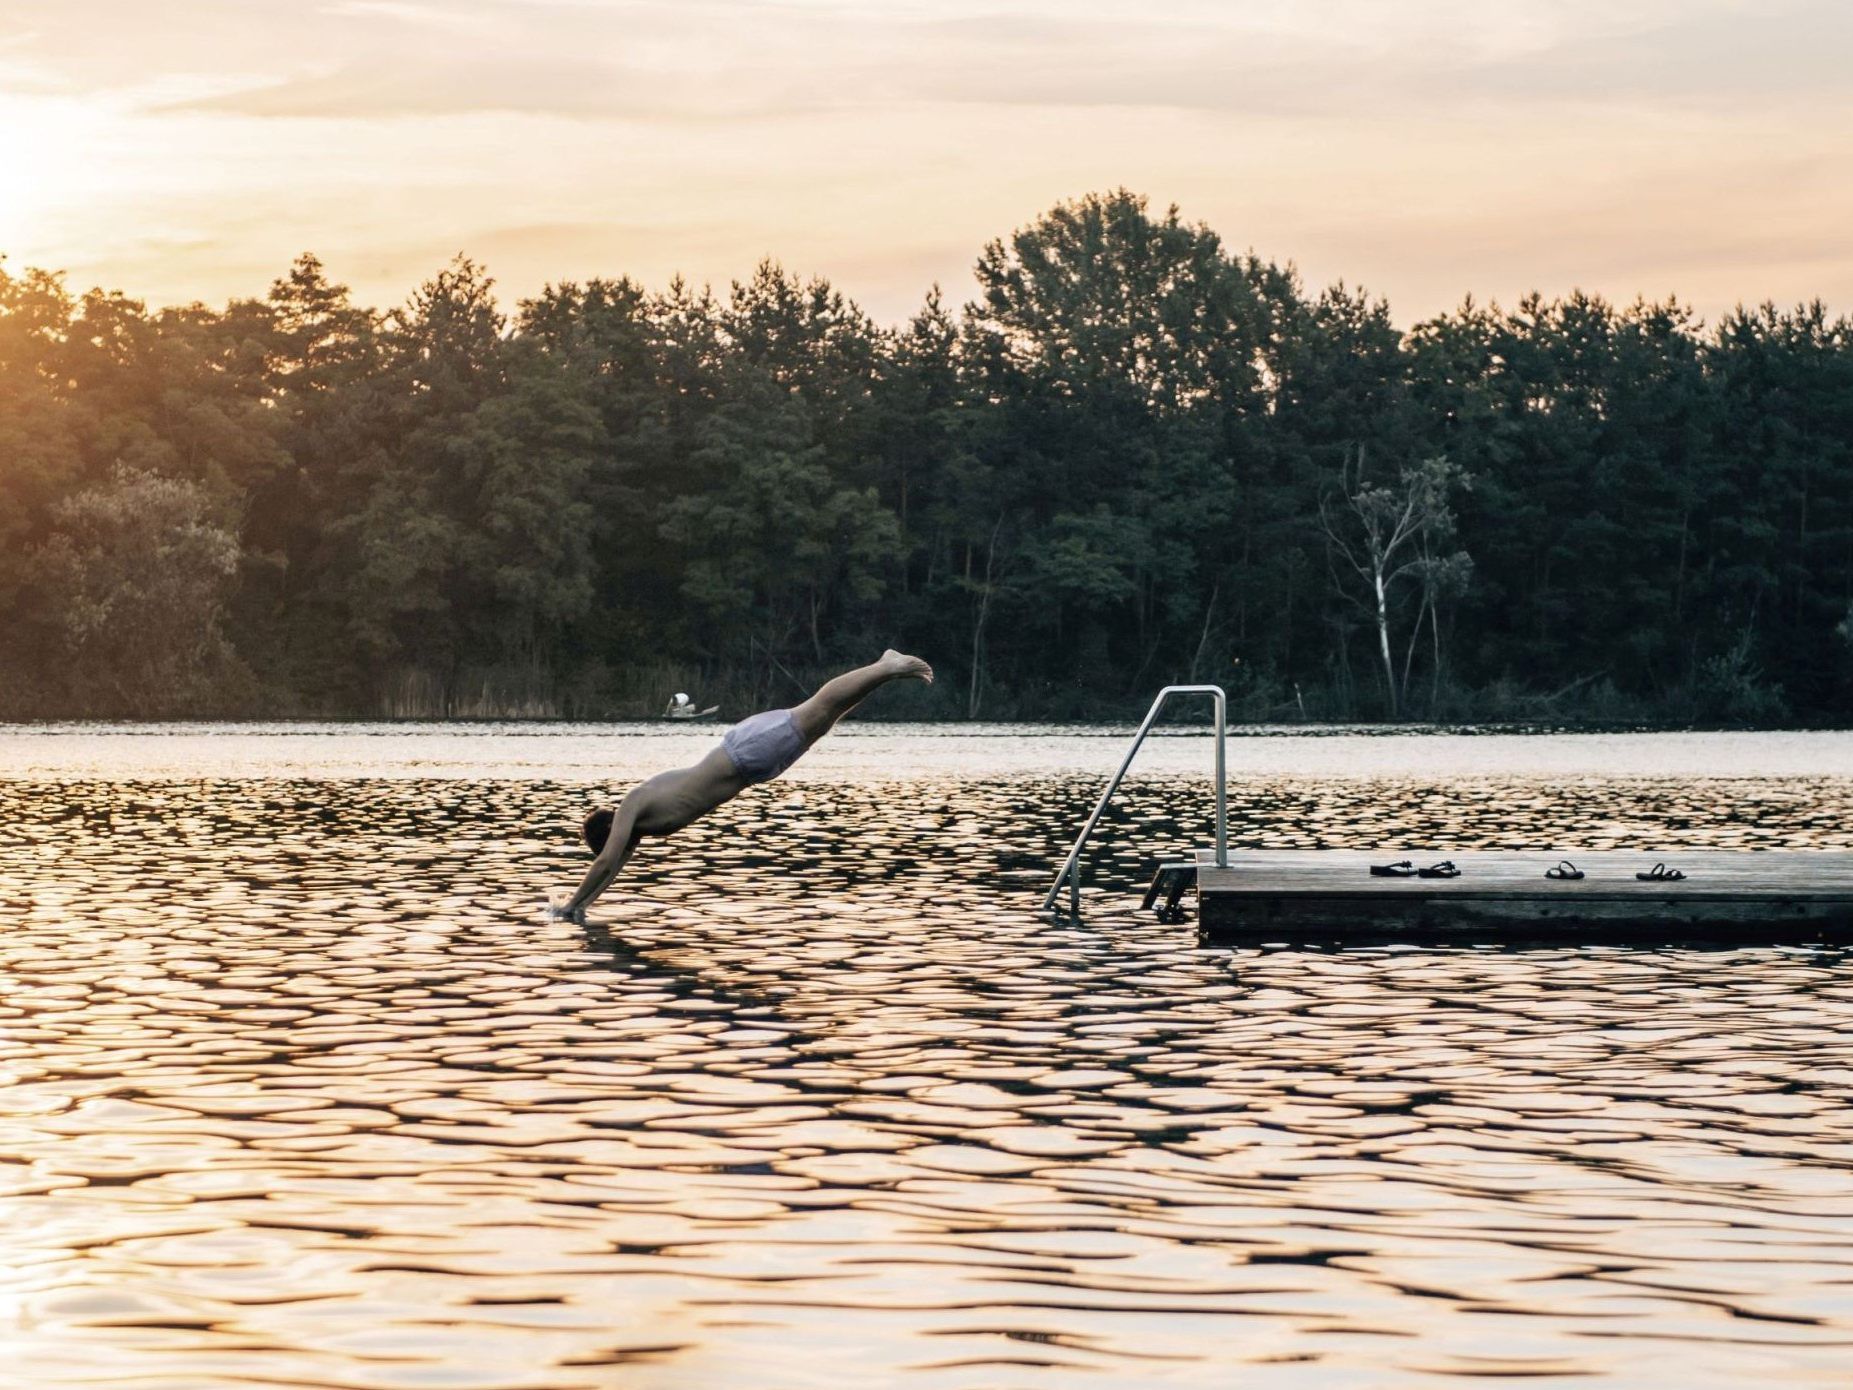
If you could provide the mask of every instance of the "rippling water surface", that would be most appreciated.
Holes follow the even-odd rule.
[[[1826,951],[1213,951],[1133,910],[1142,873],[1208,834],[1203,739],[1164,738],[1112,821],[1084,926],[1047,924],[1033,912],[1052,866],[1121,747],[1105,733],[851,729],[674,841],[649,843],[585,929],[541,919],[544,891],[577,881],[576,823],[588,805],[703,746],[688,731],[279,728],[0,731],[0,1385],[24,1386],[452,1388],[707,1387],[1403,1387],[1500,1380],[1606,1386],[1846,1386],[1853,1351],[1853,961]],[[1853,847],[1853,743],[1846,734],[1584,738],[1281,737],[1232,741],[1231,817],[1238,844]]]

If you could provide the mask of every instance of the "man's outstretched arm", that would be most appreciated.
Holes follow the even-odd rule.
[[[638,839],[634,816],[627,817],[621,807],[604,846],[589,867],[579,887],[565,902],[550,905],[550,916],[583,923],[585,910],[602,894],[619,872],[634,850]]]

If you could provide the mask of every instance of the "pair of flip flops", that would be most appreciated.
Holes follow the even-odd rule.
[[[1370,875],[1378,877],[1403,878],[1451,878],[1459,876],[1461,872],[1451,861],[1445,861],[1423,868],[1417,868],[1411,861],[1406,860],[1387,865],[1374,865],[1370,867]]]
[[[1683,880],[1686,876],[1678,869],[1668,869],[1664,863],[1658,863],[1650,870],[1636,874],[1636,879],[1644,881],[1663,881],[1670,882]],[[1565,860],[1545,871],[1545,877],[1555,880],[1580,880],[1586,877],[1585,873],[1577,868],[1571,861]]]

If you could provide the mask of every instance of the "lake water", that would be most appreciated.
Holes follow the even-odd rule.
[[[1849,1384],[1853,1351],[1853,959],[1832,951],[1216,951],[1134,909],[1151,862],[1208,840],[1207,739],[1176,734],[1152,742],[1094,861],[1085,924],[1050,925],[1034,911],[1055,864],[1121,750],[1126,730],[853,727],[679,838],[647,844],[585,930],[541,917],[545,891],[577,882],[577,820],[639,775],[690,760],[715,734],[655,726],[280,726],[0,729],[0,1384],[180,1390],[289,1386],[351,1390],[818,1387],[1352,1390],[1507,1382],[1679,1390]],[[1853,846],[1853,734],[1450,736],[1279,733],[1230,741],[1232,839],[1239,845],[1502,847]]]

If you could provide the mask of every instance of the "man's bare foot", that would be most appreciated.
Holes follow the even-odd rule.
[[[933,684],[934,676],[931,666],[922,659],[900,653],[891,648],[882,653],[881,664],[890,669],[896,678],[910,678],[919,679],[928,684]]]

